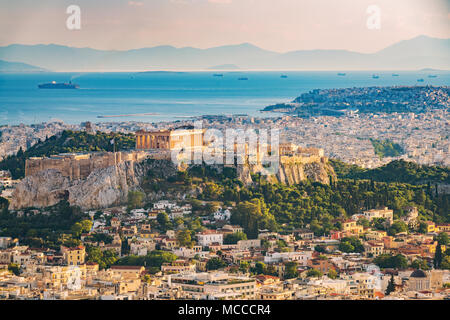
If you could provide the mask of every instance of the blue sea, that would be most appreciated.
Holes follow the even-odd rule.
[[[214,72],[159,72],[137,73],[24,73],[18,74],[0,73],[0,125],[11,124],[48,122],[57,119],[67,123],[125,121],[155,122],[179,120],[194,116],[213,114],[247,114],[251,116],[262,117],[274,116],[275,114],[263,113],[259,111],[270,104],[291,101],[302,93],[315,89],[371,86],[410,85],[450,85],[450,72],[435,71],[397,72],[376,72],[378,79],[371,78],[374,72],[347,72],[345,76],[338,76],[336,72],[223,72],[223,77],[213,76]],[[81,87],[77,90],[58,90],[38,89],[37,85],[51,81],[62,82],[72,81]],[[114,115],[128,115],[128,116],[99,118]],[[129,115],[151,113],[152,115],[131,116]],[[429,74],[437,75],[437,78],[428,78]],[[288,78],[280,78],[281,74],[286,74]],[[421,77],[425,82],[417,82]],[[237,80],[244,77],[249,80]],[[398,74],[395,78],[392,73]]]

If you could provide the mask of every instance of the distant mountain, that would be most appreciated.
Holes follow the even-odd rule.
[[[213,66],[207,69],[214,70],[235,70],[240,69],[237,65],[231,64],[222,64],[224,65]]]
[[[0,60],[0,72],[38,72],[49,71],[44,69],[35,66],[20,62],[12,62],[8,61]]]
[[[422,68],[424,69],[420,69],[419,71],[424,72],[435,72],[444,71],[442,70],[430,68]]]
[[[189,47],[177,48],[170,46],[161,46],[124,51],[110,50],[99,50],[88,48],[76,48],[52,44],[48,45],[23,45],[17,44],[0,47],[0,59],[11,61],[18,61],[57,71],[128,71],[189,69],[206,70],[213,68],[221,69],[225,66],[237,66],[241,69],[305,70],[415,70],[427,68],[450,70],[450,39],[440,39],[424,36],[420,36],[415,38],[399,42],[373,54],[366,54],[343,50],[307,50],[279,53],[262,49],[248,43],[203,49]]]

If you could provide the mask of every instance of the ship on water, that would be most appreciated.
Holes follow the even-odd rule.
[[[346,73],[337,73],[338,76],[346,76]]]
[[[240,77],[242,78],[238,78],[238,80],[243,81],[248,80],[248,78],[246,77]]]
[[[372,77],[374,79],[379,79],[379,75],[373,74]]]
[[[78,89],[79,87],[79,85],[75,84],[73,84],[70,80],[69,83],[58,83],[54,81],[50,82],[52,83],[47,83],[38,85],[38,88],[41,89]]]
[[[288,76],[286,75],[282,75],[279,77],[284,78],[288,78]]]

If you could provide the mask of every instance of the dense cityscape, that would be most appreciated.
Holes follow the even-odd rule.
[[[259,118],[245,116],[206,116],[182,121],[159,123],[118,122],[72,125],[56,122],[33,125],[5,126],[1,128],[2,172],[2,212],[0,218],[0,298],[5,299],[90,299],[103,300],[200,299],[218,300],[241,299],[285,300],[448,299],[450,287],[449,217],[448,210],[449,121],[446,109],[430,110],[419,113],[354,113],[338,116]],[[219,169],[201,165],[182,170],[161,157],[174,146],[166,144],[177,128],[186,128],[200,120],[208,128],[280,128],[283,151],[305,175],[277,184],[252,177],[248,181],[231,169]],[[404,181],[400,178],[372,176],[369,180],[348,180],[342,173],[342,166],[356,165],[359,171],[377,168],[384,172],[395,160],[403,167],[411,161],[424,166],[411,173],[413,180]],[[133,138],[136,132],[148,135],[151,142],[155,137],[162,142],[151,148]],[[109,143],[110,138],[123,149],[118,163]],[[25,154],[26,167],[21,171],[10,165]],[[419,172],[433,170],[433,165],[441,168],[438,174],[425,179]],[[97,152],[79,151],[89,138],[89,149]]]
[[[162,316],[169,319],[227,319],[236,318],[281,319],[285,317],[333,317],[346,314],[386,317],[412,318],[422,311],[432,311],[426,318],[447,314],[450,291],[450,0],[317,0],[116,0],[38,1],[0,1],[0,216],[0,304],[3,317],[78,317],[119,318]]]

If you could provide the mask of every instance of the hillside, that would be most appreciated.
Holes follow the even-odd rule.
[[[347,112],[370,113],[420,113],[432,110],[449,110],[449,101],[450,87],[446,86],[372,86],[368,87],[361,87],[332,89],[315,89],[301,94],[290,103],[282,103],[265,107],[262,111],[280,112],[287,113],[301,117],[326,116],[343,116]],[[377,141],[372,141],[380,152],[384,147]],[[398,147],[396,151],[401,153]]]
[[[432,166],[420,165],[413,162],[409,162],[402,160],[393,161],[381,167],[373,169],[364,169],[354,165],[348,165],[341,161],[330,158],[330,162],[333,167],[339,179],[368,179],[381,182],[392,182],[407,183],[416,185],[429,183],[434,184],[438,184],[442,183],[446,184],[450,184],[450,170],[448,167]]]
[[[0,72],[40,72],[49,71],[42,68],[32,65],[20,62],[15,62],[0,60]]]

